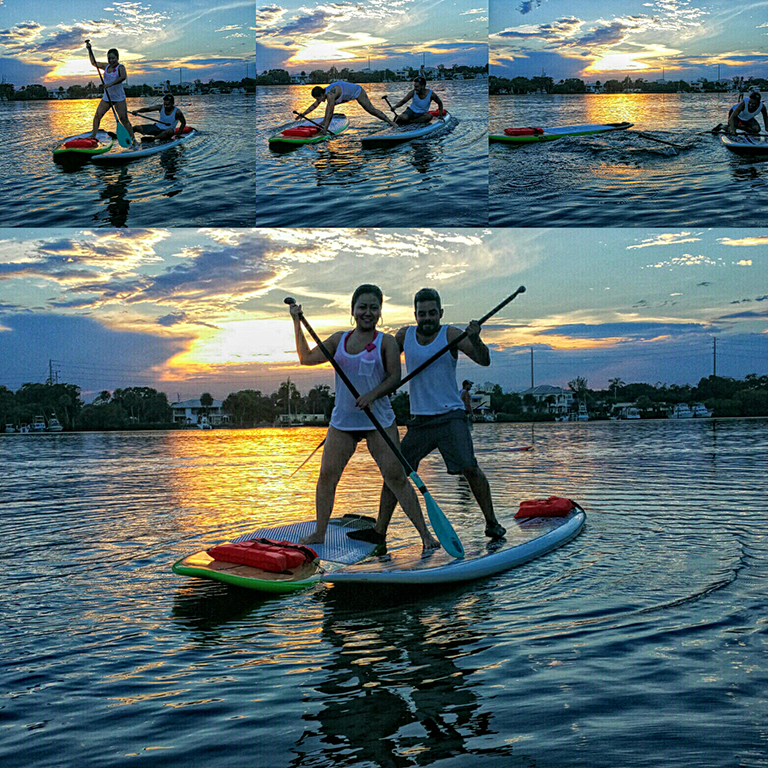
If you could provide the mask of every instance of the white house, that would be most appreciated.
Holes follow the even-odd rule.
[[[229,415],[222,411],[222,401],[214,399],[212,405],[207,408],[201,405],[200,399],[189,400],[172,403],[171,406],[173,414],[173,423],[184,425],[196,425],[204,423],[206,421],[213,426],[220,426],[229,422]]]
[[[537,403],[546,402],[549,398],[553,398],[548,404],[548,412],[558,416],[566,415],[570,411],[574,398],[574,392],[550,385],[539,385],[533,388],[529,388],[518,393],[522,397],[528,394],[532,395]]]

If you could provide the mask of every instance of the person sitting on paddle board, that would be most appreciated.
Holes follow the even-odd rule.
[[[156,123],[136,125],[134,131],[152,136],[160,140],[171,139],[175,133],[182,134],[186,125],[186,120],[183,114],[174,104],[175,100],[173,94],[163,95],[163,105],[140,108],[131,114],[137,115],[141,113],[158,112],[160,117]],[[176,123],[181,123],[176,131]]]
[[[760,134],[760,128],[757,116],[762,115],[766,130],[768,133],[768,111],[763,103],[759,92],[753,91],[748,98],[744,98],[730,109],[727,129],[727,133],[731,134],[735,134],[737,129],[742,130],[750,134]]]
[[[480,338],[481,325],[473,319],[466,328],[467,336],[410,381],[410,408],[412,417],[400,448],[408,463],[417,471],[420,461],[436,448],[440,451],[449,474],[460,474],[466,478],[485,518],[485,535],[494,540],[501,539],[507,531],[496,519],[489,484],[475,457],[466,409],[455,376],[459,350],[480,366],[490,366],[490,352]],[[400,350],[404,351],[407,369],[414,370],[462,333],[457,327],[441,325],[443,313],[440,297],[436,290],[424,287],[414,296],[416,327],[404,326],[394,336]],[[374,528],[347,533],[350,538],[378,543],[384,542],[388,525],[395,507],[395,498],[386,484],[382,488],[378,518]],[[380,390],[386,394],[393,392],[391,388]]]
[[[326,133],[332,119],[336,105],[356,100],[365,111],[396,128],[395,123],[384,113],[372,104],[365,90],[358,84],[345,81],[337,81],[324,88],[320,86],[315,86],[310,93],[315,99],[314,103],[306,110],[299,115],[305,117],[318,107],[322,102],[326,102],[325,114],[321,128],[322,132]]]
[[[368,449],[379,467],[387,487],[392,489],[393,499],[399,502],[421,537],[424,551],[439,548],[439,543],[429,532],[415,491],[408,479],[402,466],[362,408],[369,407],[396,446],[400,443],[393,409],[387,397],[381,397],[382,392],[395,390],[401,376],[399,353],[394,336],[376,330],[380,321],[383,298],[381,290],[376,285],[364,284],[355,289],[351,305],[355,328],[351,331],[337,332],[324,341],[324,345],[361,395],[356,400],[341,378],[336,373],[335,402],[327,434],[316,490],[316,512],[317,526],[314,533],[300,540],[301,545],[323,543],[333,508],[336,488],[345,467],[362,439],[366,440]],[[327,362],[324,352],[318,347],[310,350],[301,325],[301,305],[292,304],[290,310],[294,323],[297,350],[301,365],[316,365]]]
[[[432,118],[429,109],[432,101],[436,104],[439,110],[438,115],[443,113],[443,105],[440,99],[431,89],[427,89],[425,77],[416,77],[413,82],[413,89],[393,107],[393,111],[411,100],[411,103],[406,110],[395,118],[396,123],[402,125],[416,123],[428,123]]]
[[[94,116],[92,131],[89,137],[95,139],[102,117],[114,106],[120,121],[127,130],[131,141],[135,140],[132,127],[128,117],[126,102],[126,95],[124,90],[123,83],[127,78],[125,67],[119,63],[119,51],[114,48],[108,50],[107,57],[107,63],[96,61],[91,46],[87,42],[87,48],[91,63],[94,67],[103,70],[103,76],[105,91]]]

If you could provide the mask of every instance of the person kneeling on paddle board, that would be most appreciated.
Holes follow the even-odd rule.
[[[727,129],[727,133],[731,134],[735,134],[737,129],[742,130],[750,134],[760,134],[760,128],[757,117],[762,114],[763,120],[767,132],[768,130],[768,111],[761,100],[761,96],[759,92],[751,92],[748,98],[744,98],[730,109]]]
[[[127,78],[125,67],[119,63],[119,52],[116,48],[109,49],[107,56],[108,62],[97,62],[90,45],[86,40],[87,48],[91,64],[98,69],[103,70],[104,93],[95,113],[90,138],[95,139],[102,118],[113,106],[116,111],[116,116],[128,132],[131,143],[135,140],[132,127],[128,117],[126,102],[126,96],[123,83]]]
[[[372,104],[365,90],[358,84],[345,81],[337,81],[324,88],[320,86],[315,86],[310,93],[315,99],[314,103],[306,110],[299,115],[304,118],[325,101],[326,105],[325,114],[321,128],[322,132],[326,133],[332,119],[336,105],[356,100],[365,111],[392,126],[396,127],[395,123],[384,113]]]
[[[400,443],[393,409],[388,397],[381,397],[382,392],[396,389],[401,377],[399,353],[396,341],[390,334],[379,332],[376,327],[381,319],[382,292],[376,285],[365,284],[358,287],[354,293],[351,306],[356,328],[350,331],[335,333],[322,343],[361,396],[356,400],[337,372],[335,383],[335,402],[327,434],[316,490],[316,512],[317,526],[314,533],[301,539],[299,544],[323,544],[333,509],[336,487],[347,464],[363,438],[381,472],[385,483],[418,531],[425,551],[438,548],[440,544],[429,532],[415,491],[397,458],[363,409],[368,407],[396,446]],[[320,346],[310,350],[303,331],[301,306],[294,303],[290,307],[299,359],[302,365],[316,365],[329,362]]]
[[[135,125],[134,131],[151,136],[160,140],[171,139],[176,132],[182,134],[186,125],[186,120],[181,110],[174,106],[174,97],[171,93],[163,96],[163,105],[140,108],[131,114],[138,115],[142,113],[159,112],[159,118],[157,122],[149,124]],[[178,131],[176,129],[176,123],[180,123]]]
[[[406,110],[395,118],[396,123],[401,125],[415,123],[428,123],[432,118],[429,109],[432,101],[438,106],[438,115],[443,113],[443,105],[439,97],[430,89],[426,88],[426,79],[422,77],[416,77],[413,82],[413,89],[393,107],[393,111],[411,100],[411,103]]]
[[[449,474],[461,474],[466,478],[484,516],[486,525],[485,534],[493,540],[501,539],[507,531],[496,519],[488,480],[475,458],[466,407],[460,395],[455,375],[459,350],[480,366],[490,366],[490,352],[480,338],[481,325],[476,321],[471,321],[466,329],[467,336],[433,362],[410,381],[410,408],[412,417],[400,449],[409,463],[416,471],[421,460],[436,448],[440,451]],[[404,351],[407,370],[414,370],[463,333],[457,327],[441,325],[443,313],[440,297],[436,290],[424,287],[414,297],[416,326],[403,327],[394,336],[399,349]],[[386,483],[382,488],[378,518],[374,528],[348,533],[349,538],[380,543],[384,541],[396,500]],[[383,390],[387,395],[394,389]]]

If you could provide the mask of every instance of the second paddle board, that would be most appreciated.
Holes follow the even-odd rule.
[[[164,141],[142,141],[137,147],[120,147],[104,154],[97,155],[91,158],[92,162],[100,164],[116,164],[125,163],[148,156],[160,153],[182,144],[197,136],[199,132],[193,128],[188,132]]]
[[[631,128],[633,124],[628,122],[619,123],[570,125],[540,129],[530,129],[531,133],[523,132],[527,129],[509,129],[516,132],[510,135],[506,133],[489,135],[489,142],[495,142],[517,144],[523,144],[552,141],[566,137],[571,137],[597,134]]]
[[[444,110],[443,119],[436,118],[428,123],[407,124],[395,129],[390,127],[361,138],[361,142],[364,148],[381,147],[391,146],[429,135],[445,127],[447,121],[451,116]]]
[[[752,136],[745,134],[739,134],[733,135],[725,134],[721,134],[720,139],[723,144],[731,151],[742,156],[763,155],[768,155],[768,136]]]
[[[326,141],[343,132],[349,127],[350,123],[348,116],[335,112],[328,127],[328,132],[324,134],[315,130],[322,121],[322,118],[318,120],[301,119],[283,125],[277,128],[269,138],[270,149],[281,151],[292,149],[308,144],[314,144]]]

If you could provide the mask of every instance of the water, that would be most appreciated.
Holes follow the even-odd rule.
[[[0,188],[0,227],[144,227],[253,226],[255,215],[255,191],[252,137],[255,107],[253,95],[185,96],[178,103],[189,124],[199,129],[202,135],[167,151],[126,164],[108,167],[86,162],[77,166],[55,164],[51,150],[61,139],[90,130],[97,100],[78,100],[19,102],[0,102],[0,131],[4,137],[4,147],[0,157],[0,176],[5,182]],[[131,98],[129,109],[159,104],[158,98]],[[115,131],[114,118],[110,112],[102,120],[102,128]],[[142,117],[130,116],[135,125],[147,121]]]
[[[385,123],[363,111],[356,103],[342,105],[341,111],[350,118],[350,129],[332,140],[279,154],[269,149],[268,138],[280,126],[293,118],[292,110],[300,111],[312,104],[311,86],[257,87],[256,148],[257,184],[257,226],[363,226],[390,227],[413,226],[474,226],[488,223],[487,80],[437,82],[434,86],[446,109],[457,118],[443,132],[390,148],[362,149],[359,138],[386,127]],[[388,94],[393,105],[407,92],[409,83],[372,83],[364,86],[373,104],[385,111],[387,107],[381,97]],[[321,107],[311,115],[323,116]]]
[[[494,96],[489,99],[490,133],[501,133],[506,126],[553,125],[631,121],[635,126],[628,131],[566,139],[520,148],[492,143],[489,155],[489,213],[492,226],[645,226],[662,227],[697,226],[736,227],[748,222],[758,228],[768,225],[768,158],[741,158],[728,151],[710,130],[724,121],[736,97],[725,94],[631,94],[627,95],[555,95]],[[635,135],[637,131],[649,132],[653,137],[691,148],[680,150]]]
[[[768,419],[545,425],[477,425],[473,436],[504,523],[521,500],[554,493],[581,501],[589,517],[583,533],[562,549],[516,570],[453,589],[366,593],[319,587],[289,596],[268,598],[215,583],[178,577],[169,570],[175,558],[262,525],[311,517],[317,459],[292,478],[288,477],[324,436],[314,429],[153,433],[6,435],[0,441],[3,466],[2,530],[5,547],[0,633],[0,761],[4,767],[34,766],[124,766],[143,758],[167,766],[189,766],[204,752],[218,768],[248,764],[260,767],[523,766],[703,766],[765,768],[768,764],[766,651],[768,647],[766,511]],[[445,474],[437,457],[424,461],[419,474],[462,536],[481,525],[481,517],[462,481]],[[336,511],[375,511],[380,476],[361,447],[341,481]],[[416,542],[415,534],[398,511],[389,536],[390,547]],[[504,451],[534,441],[533,453]]]

